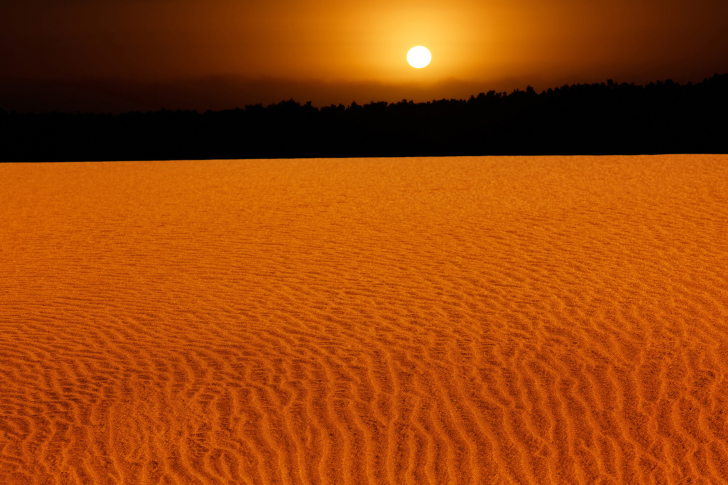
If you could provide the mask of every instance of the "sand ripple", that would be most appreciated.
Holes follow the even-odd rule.
[[[208,161],[0,165],[0,483],[13,484],[653,484],[728,483],[728,156],[692,156]]]

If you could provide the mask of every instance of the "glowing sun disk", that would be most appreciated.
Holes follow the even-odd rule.
[[[424,68],[430,63],[431,59],[431,55],[430,51],[426,48],[422,46],[415,46],[409,50],[407,56],[407,60],[410,65],[415,68]]]

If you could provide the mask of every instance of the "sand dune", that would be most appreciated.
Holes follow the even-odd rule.
[[[728,156],[685,156],[203,161],[0,165],[0,483],[7,484],[715,484],[728,482]]]

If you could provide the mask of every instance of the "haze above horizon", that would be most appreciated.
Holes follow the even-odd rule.
[[[24,110],[74,110],[121,111],[133,109],[225,109],[252,103],[265,104],[291,98],[320,105],[333,103],[460,98],[492,89],[509,91],[531,85],[538,90],[564,84],[597,82],[612,78],[619,82],[643,83],[669,78],[679,82],[698,81],[717,72],[728,72],[728,3],[719,0],[553,1],[547,3],[530,0],[478,2],[474,0],[454,0],[445,5],[435,1],[355,2],[271,0],[267,1],[196,0],[108,1],[73,0],[62,5],[48,0],[8,0],[0,5],[0,108]],[[406,62],[407,51],[416,44],[429,47],[433,60],[426,70],[412,69]]]

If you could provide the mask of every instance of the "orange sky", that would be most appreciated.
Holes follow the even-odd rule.
[[[115,101],[119,110],[138,103],[153,109],[160,96],[152,93],[167,93],[166,108],[218,109],[253,102],[267,103],[293,97],[302,102],[311,99],[315,104],[369,102],[374,95],[387,102],[404,98],[420,100],[466,96],[491,89],[510,91],[530,84],[538,90],[567,83],[613,80],[641,83],[668,78],[683,82],[700,80],[716,72],[728,72],[728,3],[724,0],[493,0],[343,1],[243,0],[3,0],[0,4],[0,88],[0,107],[11,109],[24,102],[28,106],[76,103],[82,109]],[[429,47],[434,59],[429,67],[416,71],[405,62],[406,51],[415,44]]]

